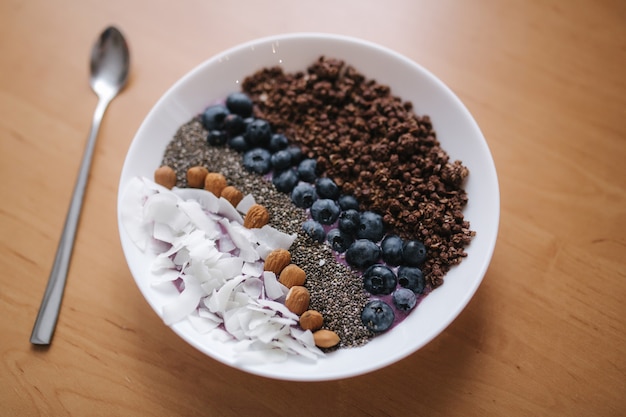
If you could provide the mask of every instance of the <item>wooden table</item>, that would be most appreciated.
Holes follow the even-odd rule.
[[[610,416],[626,414],[626,260],[626,3],[620,0],[540,1],[318,1],[306,3],[282,0],[252,2],[162,1],[4,0],[0,4],[0,267],[0,415],[7,416],[211,416],[490,415]],[[201,354],[165,327],[140,294],[126,266],[117,232],[116,197],[119,176],[127,148],[145,115],[165,90],[191,68],[218,52],[242,42],[267,35],[298,31],[321,31],[355,36],[393,48],[434,72],[457,93],[477,119],[493,152],[501,187],[501,228],[493,260],[479,291],[461,316],[429,345],[399,363],[361,377],[325,383],[299,383],[269,380],[232,369]],[[29,337],[54,256],[96,100],[88,85],[88,53],[97,34],[112,22],[122,28],[132,47],[132,76],[127,89],[109,108],[99,137],[63,305],[53,344],[47,349],[32,347]]]

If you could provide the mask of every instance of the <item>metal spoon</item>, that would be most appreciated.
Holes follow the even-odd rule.
[[[119,30],[114,27],[108,27],[100,36],[92,49],[90,64],[90,83],[99,100],[95,110],[90,131],[63,231],[57,250],[54,262],[36,321],[30,339],[31,343],[39,345],[46,345],[50,344],[55,328],[59,312],[75,238],[79,218],[97,136],[102,118],[108,105],[124,87],[128,78],[130,60],[127,42]]]

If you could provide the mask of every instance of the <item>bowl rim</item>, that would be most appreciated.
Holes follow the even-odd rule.
[[[121,173],[118,192],[118,228],[125,257],[135,282],[139,284],[138,278],[133,270],[127,252],[128,242],[125,241],[119,215],[121,196],[125,185],[129,178],[129,166],[131,155],[137,152],[142,136],[161,107],[171,99],[177,91],[195,79],[201,73],[239,53],[265,45],[283,42],[319,41],[328,42],[340,42],[369,49],[403,63],[419,73],[444,92],[479,136],[480,151],[486,156],[486,168],[490,173],[489,177],[492,193],[490,202],[493,228],[489,231],[487,244],[483,249],[482,263],[477,270],[477,278],[457,303],[454,309],[439,326],[437,330],[417,344],[387,359],[353,370],[330,371],[322,375],[309,374],[303,375],[278,374],[268,367],[242,366],[226,361],[196,340],[189,340],[185,326],[174,325],[169,327],[188,343],[215,360],[245,372],[257,375],[276,379],[300,381],[315,381],[344,379],[372,372],[401,360],[419,350],[443,332],[459,315],[465,308],[483,281],[495,249],[500,219],[500,195],[497,175],[492,155],[485,138],[477,123],[465,105],[447,85],[421,65],[394,50],[370,41],[350,36],[318,32],[294,32],[263,37],[242,43],[216,54],[201,62],[173,83],[152,107],[142,122],[131,142]],[[143,296],[161,318],[159,309],[139,286]],[[424,300],[433,296],[435,291]],[[373,339],[369,344],[376,343]]]

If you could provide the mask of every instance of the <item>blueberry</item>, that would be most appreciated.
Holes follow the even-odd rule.
[[[366,211],[361,213],[360,218],[360,222],[359,229],[357,233],[357,237],[361,239],[368,239],[374,242],[379,242],[382,238],[384,233],[384,229],[382,217],[378,214],[370,211]]]
[[[312,183],[315,182],[316,176],[317,178],[316,171],[317,163],[315,159],[303,159],[298,166],[298,173],[301,180]]]
[[[234,137],[240,135],[244,133],[246,129],[246,124],[241,116],[233,113],[231,113],[224,118],[222,128],[227,133],[229,137]]]
[[[243,163],[244,167],[248,170],[262,175],[268,173],[271,168],[271,155],[269,151],[265,149],[261,148],[255,148],[246,152],[243,156]]]
[[[405,266],[400,266],[397,273],[398,275],[398,281],[401,286],[419,294],[423,293],[425,286],[425,280],[424,276],[422,272],[419,268],[415,267]]]
[[[271,159],[272,165],[275,169],[280,170],[286,169],[291,166],[291,154],[286,150],[280,150],[272,154]]]
[[[350,236],[342,232],[338,229],[333,229],[328,232],[326,237],[331,246],[333,250],[340,253],[344,253],[353,242],[353,238]]]
[[[278,191],[286,193],[290,193],[299,181],[296,171],[293,169],[289,169],[276,174],[272,177],[272,182]]]
[[[341,231],[347,234],[352,235],[356,235],[359,229],[360,223],[360,213],[356,210],[352,209],[348,209],[341,212],[338,221],[338,226]]]
[[[392,308],[386,303],[380,300],[373,300],[366,304],[361,314],[362,323],[371,331],[376,332],[382,332],[390,328],[396,318]]]
[[[244,152],[248,150],[249,146],[245,139],[242,135],[238,135],[229,139],[228,142],[229,147],[239,152]]]
[[[243,119],[246,130],[248,129],[246,128],[256,120],[256,118],[251,116],[252,117],[247,117]]]
[[[403,248],[403,264],[410,266],[420,266],[426,258],[426,249],[423,243],[417,240],[411,240],[404,243]]]
[[[325,177],[321,177],[323,178],[319,178],[315,181],[316,189],[320,198],[324,198],[336,200],[338,197],[340,192],[339,188],[336,184],[332,179]]]
[[[303,154],[302,156],[302,151],[299,146],[293,145],[288,147],[287,146],[287,151],[289,151],[291,155],[291,158],[292,164],[297,164],[301,161]]]
[[[209,130],[209,131],[207,135],[207,143],[212,146],[220,146],[224,145],[227,141],[227,137],[226,133],[222,130]]]
[[[251,99],[245,94],[240,92],[234,92],[229,95],[226,100],[226,106],[230,112],[234,113],[244,118],[251,116],[253,109],[253,103]]]
[[[323,226],[319,223],[313,220],[306,220],[302,225],[302,230],[313,240],[319,243],[323,242],[325,238],[325,232]]]
[[[397,278],[394,272],[387,266],[380,264],[374,264],[366,269],[362,276],[364,287],[370,294],[375,295],[381,294],[382,295],[387,295],[393,292],[397,285]]]
[[[292,190],[291,197],[292,201],[297,207],[304,208],[310,208],[317,199],[317,194],[314,187],[310,184],[303,182],[295,186],[296,187]]]
[[[329,225],[336,221],[340,213],[340,208],[334,200],[328,199],[318,199],[311,205],[311,214],[312,218],[322,224]]]
[[[359,204],[357,200],[354,196],[350,195],[342,195],[338,198],[338,202],[342,210],[348,210],[350,209],[359,210]]]
[[[406,288],[399,288],[392,293],[392,299],[394,304],[398,309],[402,311],[407,312],[413,309],[417,303],[417,298],[416,294],[412,291]]]
[[[218,129],[218,130],[222,129],[223,124],[224,120],[229,113],[228,109],[224,106],[220,104],[216,104],[206,108],[201,117],[202,123],[205,129],[209,131]]]
[[[395,235],[388,235],[381,241],[382,259],[388,264],[394,266],[398,265],[402,262],[403,246],[403,240],[399,236]]]
[[[287,148],[288,144],[288,140],[286,136],[282,134],[278,133],[276,133],[271,136],[269,144],[269,148],[271,152],[276,152]]]
[[[351,266],[360,269],[368,267],[377,262],[380,256],[380,249],[376,243],[366,239],[357,239],[349,247],[346,252],[345,258],[347,263]]]
[[[248,142],[252,146],[256,146],[267,147],[270,141],[272,133],[270,124],[266,120],[260,119],[255,119],[248,124],[244,136]]]

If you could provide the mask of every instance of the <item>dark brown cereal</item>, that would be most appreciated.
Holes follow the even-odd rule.
[[[245,79],[241,87],[255,102],[255,116],[268,120],[276,131],[283,133],[302,148],[303,154],[317,159],[319,172],[334,179],[344,193],[355,194],[362,208],[379,212],[383,217],[388,231],[396,233],[406,239],[421,239],[430,251],[423,270],[433,288],[442,284],[445,273],[467,255],[464,249],[475,234],[461,212],[468,200],[463,184],[469,170],[459,161],[450,161],[448,154],[441,148],[429,117],[414,115],[412,104],[392,95],[389,88],[365,77],[354,68],[339,60],[321,57],[305,72],[286,73],[279,67],[265,68]]]

